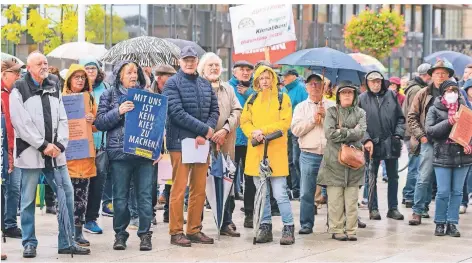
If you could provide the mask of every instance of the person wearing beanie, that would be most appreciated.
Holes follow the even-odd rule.
[[[416,95],[408,112],[407,117],[412,136],[415,140],[411,140],[413,148],[421,142],[420,152],[419,173],[415,187],[413,213],[409,221],[409,225],[420,225],[422,218],[429,218],[428,209],[432,194],[431,194],[433,171],[433,145],[425,129],[425,123],[427,112],[432,105],[436,98],[442,96],[441,88],[441,84],[454,75],[454,70],[447,65],[443,60],[438,60],[427,72],[431,77],[432,82],[426,87],[420,90]]]
[[[111,174],[107,174],[97,173],[96,176],[91,178],[88,189],[89,195],[85,217],[84,231],[93,234],[102,234],[103,231],[97,222],[99,215],[100,206],[102,206],[102,215],[113,216],[112,196],[111,187],[112,182],[111,179]],[[89,83],[91,83],[92,87],[90,92],[94,100],[95,105],[99,105],[101,96],[104,92],[106,90],[110,88],[109,84],[104,82],[104,74],[99,65],[98,61],[93,56],[88,56],[79,60],[79,64],[84,67]],[[105,142],[107,140],[102,131],[95,131],[93,134],[95,150],[98,151],[102,142],[102,137]],[[108,189],[107,190],[104,195],[104,189]]]
[[[460,233],[457,227],[459,220],[459,209],[462,197],[462,190],[469,168],[472,164],[472,146],[468,145],[464,147],[449,138],[453,126],[458,120],[458,111],[461,106],[465,105],[465,100],[459,94],[459,89],[456,82],[447,80],[440,84],[439,88],[441,95],[436,97],[427,114],[425,124],[425,130],[428,137],[431,141],[433,145],[433,159],[432,163],[434,168],[438,189],[435,201],[436,206],[434,220],[436,225],[434,235],[439,236],[448,235],[454,237],[460,237]]]

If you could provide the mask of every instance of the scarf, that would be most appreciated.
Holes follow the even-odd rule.
[[[459,106],[459,104],[457,100],[455,103],[450,104],[445,100],[444,95],[441,99],[441,103],[448,109],[448,119],[450,124],[452,119],[456,113]],[[455,142],[448,138],[446,142],[447,143],[453,143]]]

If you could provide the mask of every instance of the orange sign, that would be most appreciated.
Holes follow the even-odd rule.
[[[291,41],[289,42],[283,43],[271,46],[269,52],[270,62],[273,63],[278,61],[288,55],[296,51],[296,47],[297,41]],[[261,60],[265,60],[264,48],[259,48],[261,49],[257,49],[237,54],[233,53],[232,57],[234,62],[241,60],[245,60],[249,62],[254,64]]]

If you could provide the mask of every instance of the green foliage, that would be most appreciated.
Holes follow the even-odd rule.
[[[105,31],[106,33],[106,40],[109,41],[110,35],[110,15],[105,13],[105,11],[101,5],[95,4],[97,5],[90,5],[86,14],[86,41],[94,43],[103,43]],[[113,23],[112,42],[115,43],[128,39],[129,35],[125,28],[126,24],[122,18],[116,15],[112,15]],[[105,24],[105,18],[107,21],[106,27],[107,25],[106,32],[104,28]]]
[[[405,25],[404,18],[396,12],[392,12],[388,10],[384,10],[379,13],[375,13],[369,9],[360,13],[359,16],[353,16],[351,20],[346,24],[344,32],[345,44],[347,47],[355,52],[361,52],[370,55],[379,59],[385,58],[391,54],[392,50],[403,46],[405,42]]]
[[[21,38],[21,34],[27,29],[18,22],[21,20],[23,7],[16,5],[11,5],[2,11],[2,15],[8,19],[9,23],[2,25],[1,32],[1,37],[16,44],[20,42]]]

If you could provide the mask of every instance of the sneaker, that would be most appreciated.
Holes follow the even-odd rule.
[[[152,232],[148,232],[140,236],[140,241],[141,239],[140,246],[140,251],[148,251],[152,250],[152,245],[151,240],[152,236]]]
[[[132,218],[130,221],[128,228],[130,230],[137,230],[139,227],[139,218]]]
[[[397,210],[399,209],[389,209],[388,213],[387,214],[387,218],[391,218],[397,220],[403,220],[404,218],[404,216]]]
[[[58,254],[65,254],[84,255],[89,255],[91,251],[89,250],[91,249],[83,247],[76,245],[78,244],[76,244],[64,249],[58,249]]]
[[[5,237],[16,238],[22,238],[22,232],[20,228],[16,227],[13,228],[5,229],[3,233]]]
[[[445,224],[436,224],[434,235],[437,236],[445,236]]]
[[[26,258],[35,258],[36,256],[36,248],[32,245],[26,245],[23,252],[23,257]]]
[[[113,205],[112,203],[108,203],[106,206],[102,206],[102,215],[104,216],[113,217],[114,212],[113,211]]]
[[[459,214],[465,214],[467,209],[467,207],[463,205],[460,206]]]
[[[372,210],[369,215],[369,219],[374,220],[381,220],[381,216],[378,210]]]
[[[93,234],[102,234],[103,232],[101,228],[100,228],[96,222],[97,221],[88,221],[84,226],[84,231]]]
[[[418,214],[414,213],[413,213],[409,221],[409,225],[419,225],[421,224],[421,220],[422,216]]]

